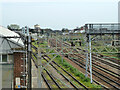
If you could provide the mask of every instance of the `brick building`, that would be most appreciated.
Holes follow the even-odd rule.
[[[24,49],[24,44],[21,38],[19,37],[21,36],[13,31],[8,30],[8,29],[1,26],[0,27],[0,64],[13,64],[13,86],[11,87],[16,88],[18,88],[26,85],[26,83],[25,79],[26,79],[25,75],[26,69],[25,70],[26,66],[26,60],[24,59],[25,55],[26,57]]]

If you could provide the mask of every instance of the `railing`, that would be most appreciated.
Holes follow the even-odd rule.
[[[110,24],[105,23],[103,24],[85,24],[85,30],[86,28],[85,32],[88,34],[120,34],[120,23],[108,23]]]

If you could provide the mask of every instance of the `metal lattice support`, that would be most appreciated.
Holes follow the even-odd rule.
[[[61,61],[62,59],[62,63],[63,61],[63,55],[68,54],[69,55],[70,54],[74,54],[73,50],[71,49],[76,49],[80,46],[72,47],[71,48],[71,44],[68,48],[68,46],[64,46],[63,42],[64,44],[65,41],[63,40],[67,40],[66,37],[62,36],[56,36],[58,37],[54,36],[48,38],[48,36],[47,39],[45,39],[46,37],[40,38],[39,34],[38,36],[38,43],[36,44],[39,44],[38,47],[38,84],[39,88],[42,88],[42,79],[41,74],[46,67],[59,55],[61,55],[62,57]],[[42,61],[41,63],[42,59],[42,56],[45,55],[54,55],[54,57],[52,57],[51,61],[50,59],[48,63],[43,66],[45,67],[42,67]],[[47,46],[45,47],[41,45],[40,46],[40,42],[46,40],[47,41]],[[55,46],[53,47],[51,47],[52,42],[51,44],[51,42],[54,38],[55,44]],[[63,50],[66,50],[68,52],[63,52]],[[48,52],[40,53],[44,51],[46,51]],[[57,44],[60,43],[60,46]],[[81,52],[77,52],[77,54],[79,53]],[[58,51],[56,50],[61,49]],[[70,50],[71,51],[68,50],[69,48]],[[61,48],[62,46],[62,50]]]
[[[32,80],[31,67],[32,69],[31,60],[31,51],[32,53],[31,46],[31,41],[32,43],[31,39],[31,35],[29,33],[29,28],[27,27],[23,27],[22,29],[22,33],[19,33],[21,37],[22,38],[25,45],[26,57],[26,71],[27,71],[26,75],[27,81],[26,80],[27,84],[27,89],[31,90],[32,88]],[[24,63],[25,63],[25,62],[24,61]],[[24,67],[25,67],[25,66],[24,65]]]
[[[92,53],[96,53],[94,54],[99,53],[120,53],[120,49],[119,51],[120,46],[118,45],[119,46],[115,46],[113,43],[113,46],[107,46],[104,44],[102,46],[91,46],[91,43],[95,41],[98,42],[102,41],[104,43],[107,41],[108,41],[112,40],[111,41],[116,39],[115,36],[116,35],[120,35],[120,31],[118,27],[120,26],[120,24],[86,24],[85,27],[86,31],[87,43],[88,41],[89,42],[89,46],[88,48],[88,43],[87,44],[87,50],[88,52],[86,56],[86,78],[87,76],[88,60],[88,53],[90,54],[89,57],[90,63],[89,61],[90,73],[91,84],[92,82]],[[106,40],[106,35],[108,36]],[[120,41],[119,38],[118,41]]]
[[[106,42],[111,40],[112,41],[116,40],[116,35],[120,34],[119,31],[119,30],[114,29],[116,28],[115,25],[111,24],[109,25],[113,25],[108,27],[110,28],[108,28],[102,24],[98,24],[94,26],[93,24],[88,24],[90,25],[86,25],[86,33],[84,34],[79,34],[73,35],[75,34],[63,35],[58,35],[49,37],[48,36],[46,40],[45,38],[47,37],[43,37],[41,39],[39,35],[38,40],[39,42],[47,40],[48,45],[44,47],[40,46],[38,48],[38,62],[39,68],[38,72],[41,73],[44,69],[48,65],[57,57],[55,56],[62,55],[68,55],[68,58],[70,54],[81,54],[86,53],[86,78],[90,73],[91,83],[92,83],[92,53],[96,54],[101,53],[120,53],[119,49],[117,48],[120,48],[120,46],[116,46],[114,45],[112,46],[106,45]],[[44,55],[54,55],[50,61],[43,67],[41,66],[42,62],[41,64],[42,56]],[[82,45],[81,46],[75,45],[77,46],[71,46],[70,42],[76,41],[76,40],[81,40]],[[97,45],[93,45],[97,42],[101,42],[103,43],[102,45],[104,46]],[[52,47],[53,41],[55,43]],[[90,72],[89,74],[88,72],[88,67]],[[39,78],[40,81],[43,81],[41,80],[43,79]],[[44,51],[47,51],[43,53],[40,53]],[[66,43],[69,45],[64,45]],[[82,50],[77,50],[78,48]],[[62,60],[63,62],[63,58],[62,56]],[[40,84],[39,82],[39,86],[41,86]],[[76,52],[73,51],[76,50]],[[111,31],[114,30],[116,31]],[[77,39],[75,40],[73,39]],[[58,44],[59,42],[59,46]],[[42,74],[38,74],[40,75]],[[38,76],[40,77],[42,76]]]

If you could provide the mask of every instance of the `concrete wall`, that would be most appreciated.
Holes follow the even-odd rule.
[[[0,90],[2,90],[2,65],[0,65]]]

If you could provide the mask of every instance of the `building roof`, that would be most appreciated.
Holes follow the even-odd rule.
[[[4,27],[0,26],[0,36],[3,36],[8,37],[6,36],[11,37],[20,37],[19,34],[15,33],[15,32],[8,29]],[[22,46],[24,45],[23,40],[22,42],[21,38],[10,38],[7,40],[13,41],[13,42]]]
[[[10,30],[4,27],[0,26],[0,54],[4,54],[13,53],[13,52],[15,49],[19,49],[24,47],[24,44],[21,38],[5,38],[8,37],[20,37],[19,34],[15,33],[14,31],[10,31]]]

